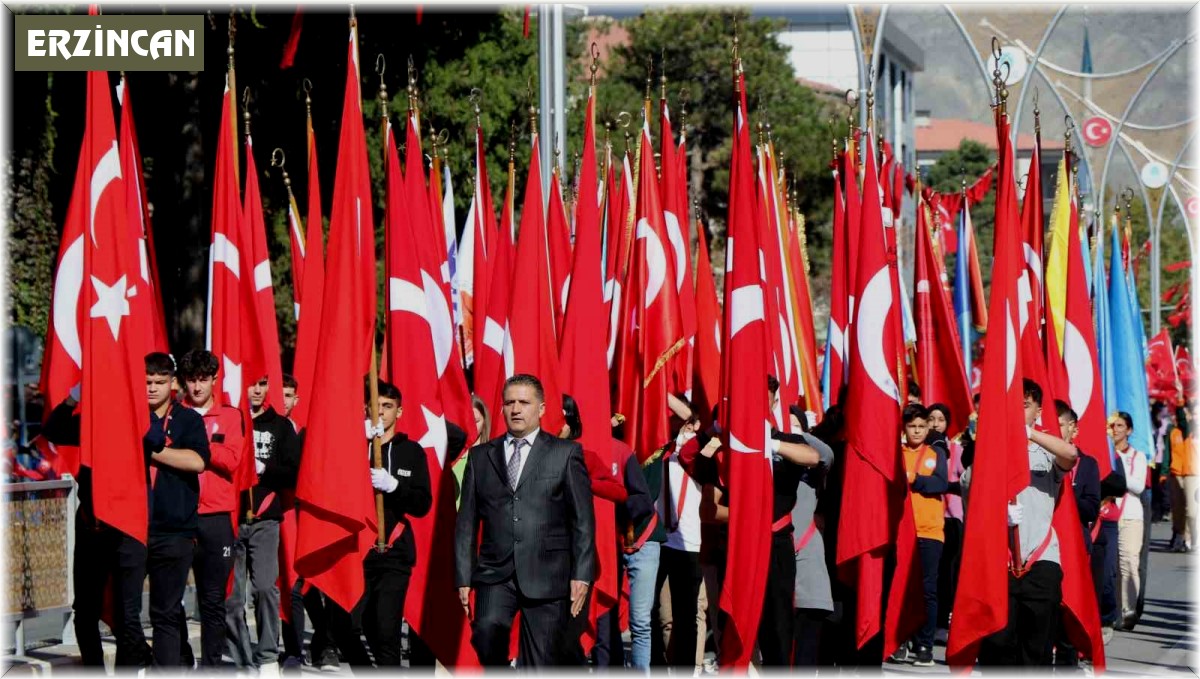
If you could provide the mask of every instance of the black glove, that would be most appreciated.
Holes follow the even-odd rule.
[[[151,422],[149,429],[143,438],[143,444],[148,453],[152,454],[160,452],[166,445],[166,434],[162,426],[161,422],[156,420]]]

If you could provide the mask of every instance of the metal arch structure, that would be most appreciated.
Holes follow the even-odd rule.
[[[979,54],[968,32],[957,15],[949,4],[943,4],[944,9],[969,49],[980,71],[988,97],[989,102],[992,101],[992,74],[988,73],[986,66]]]
[[[1192,42],[1196,34],[1193,32],[1165,52],[1160,60],[1145,78],[1128,103],[1124,112],[1113,131],[1112,136],[1119,138],[1125,123],[1148,86],[1165,65],[1182,47]],[[1109,168],[1114,149],[1111,144],[1105,156],[1105,166],[1102,172],[1098,192],[1098,198],[1097,205],[1102,204],[1104,199]]]
[[[1064,111],[1071,111],[1061,95],[1050,81],[1047,75],[1040,70],[1038,60],[1048,41],[1051,34],[1068,7],[1064,6],[1055,14],[1047,28],[1035,56],[1030,65],[1031,71],[1027,78],[1031,79],[1035,73],[1042,77]],[[987,68],[974,45],[968,32],[957,15],[949,4],[943,4],[944,9],[954,24],[973,56],[983,78],[985,89],[989,94],[989,102],[992,98],[993,74],[987,72]],[[1022,86],[1013,120],[1012,128],[1014,136],[1019,134],[1019,124],[1028,86]],[[1084,156],[1083,167],[1092,186],[1095,186],[1094,175],[1090,164]],[[1078,148],[1085,148],[1082,134],[1078,128],[1074,128]],[[1012,171],[1017,172],[1016,163]]]
[[[850,28],[856,49],[855,53],[858,76],[860,103],[858,107],[859,119],[859,127],[865,129],[866,123],[864,84],[867,79],[867,72],[862,47],[862,38],[857,15],[854,5],[847,5],[846,7]]]
[[[1029,63],[1033,73],[1038,73],[1046,83],[1050,84],[1050,89],[1055,90],[1048,77],[1040,71],[1041,57],[1052,33],[1067,10],[1069,6],[1065,4],[1052,18],[1046,29],[1035,53]],[[1029,88],[1022,85],[1013,120],[1013,128],[1019,135],[1020,124],[1027,92]],[[1064,110],[1068,110],[1064,105]]]
[[[864,54],[863,34],[858,20],[859,16],[855,5],[847,5],[847,13],[853,38],[856,46],[855,50],[858,70],[858,86],[859,102],[858,106],[859,128],[866,130],[869,117],[874,120],[874,111],[868,111],[868,93],[872,90],[874,83],[871,76],[878,77],[878,63],[883,40],[883,29],[887,20],[888,5],[883,5],[876,19],[871,49],[871,63],[867,65]],[[860,148],[860,154],[866,148],[863,144]]]

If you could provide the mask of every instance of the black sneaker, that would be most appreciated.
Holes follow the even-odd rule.
[[[915,657],[913,653],[908,649],[907,644],[903,644],[888,658],[888,663],[899,664],[910,664],[914,662]]]
[[[337,672],[341,669],[336,650],[332,647],[328,647],[322,651],[317,665],[320,671],[325,672]]]
[[[934,664],[932,648],[918,647],[915,654],[915,660],[913,664],[916,666],[925,667],[933,666]]]

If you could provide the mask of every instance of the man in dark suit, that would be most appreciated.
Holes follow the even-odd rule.
[[[461,602],[472,622],[472,643],[483,666],[507,666],[512,619],[518,610],[521,614],[519,655],[523,667],[540,667],[563,664],[571,660],[568,620],[582,610],[595,570],[594,520],[592,494],[581,445],[540,430],[540,420],[545,408],[543,387],[536,377],[520,373],[506,380],[503,392],[503,410],[508,434],[471,449],[464,474],[456,530],[456,580]],[[470,608],[471,588],[475,588],[475,613]]]

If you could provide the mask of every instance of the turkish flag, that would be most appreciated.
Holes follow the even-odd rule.
[[[170,351],[165,322],[152,229],[143,177],[142,162],[133,116],[128,80],[122,75],[118,91],[118,98],[121,108],[120,148],[122,175],[125,180],[126,212],[129,222],[138,240],[139,270],[141,285],[146,293],[151,313],[143,324],[150,339],[147,346],[153,351],[166,353]]]
[[[1022,253],[1028,278],[1032,301],[1029,307],[1029,316],[1034,324],[1034,335],[1039,338],[1039,344],[1043,342],[1045,336],[1042,327],[1044,320],[1043,304],[1045,297],[1045,287],[1042,280],[1044,268],[1043,260],[1045,224],[1040,163],[1041,140],[1039,131],[1035,136],[1035,144],[1032,151],[1023,202],[1021,208],[1022,238]]]
[[[297,335],[292,373],[298,384],[297,392],[300,398],[290,416],[300,429],[306,426],[313,393],[312,388],[316,366],[325,282],[324,235],[316,142],[310,113],[306,121],[308,144],[308,192],[303,277],[299,290],[303,290],[303,299],[298,294],[296,299]]]
[[[255,339],[251,334],[256,325],[256,307],[252,285],[242,285],[242,278],[253,279],[253,266],[247,266],[252,244],[243,238],[234,118],[236,113],[227,75],[222,107],[213,182],[212,235],[209,257],[209,280],[206,348],[214,354],[220,363],[213,390],[215,403],[240,408],[245,399],[244,367],[253,362]],[[256,380],[263,375],[248,375],[250,379]]]
[[[551,292],[555,308],[555,324],[556,338],[560,337],[571,278],[572,268],[570,229],[563,200],[558,168],[554,167],[550,183],[549,203],[547,210],[547,233],[552,287]]]
[[[1021,302],[1018,285],[1022,269],[1020,225],[1012,182],[1011,159],[1007,119],[1001,116],[997,121],[1000,144],[1002,183],[997,195],[995,245],[989,315],[996,323],[991,330],[1000,341],[989,341],[985,347],[982,362],[980,417],[978,421],[977,446],[966,519],[973,529],[965,534],[959,585],[954,602],[955,622],[950,631],[947,652],[948,663],[955,668],[969,668],[975,662],[982,639],[1004,628],[1008,619],[1008,567],[1010,556],[1006,510],[1009,501],[1030,483],[1023,403],[1023,368],[1017,343]]]
[[[760,271],[761,229],[756,223],[754,207],[754,181],[743,73],[735,73],[735,116],[731,165],[723,331],[720,414],[728,468],[730,503],[726,576],[719,606],[728,614],[722,637],[721,664],[740,672],[745,672],[754,653],[769,568],[773,498],[771,459],[767,444],[770,416],[766,383],[770,357],[765,318],[765,285]]]
[[[385,142],[387,189],[385,239],[388,304],[386,342],[392,368],[391,379],[404,395],[406,407],[397,426],[424,448],[433,497],[432,508],[425,516],[411,518],[411,526],[419,558],[413,568],[404,614],[410,625],[443,664],[455,667],[477,665],[477,659],[469,644],[470,630],[451,579],[453,571],[454,479],[448,468],[446,424],[436,368],[436,353],[431,310],[443,300],[440,288],[412,254],[419,251],[404,188],[392,127],[388,122]]]
[[[610,421],[612,412],[605,355],[606,328],[603,297],[602,238],[598,197],[594,130],[595,97],[593,91],[589,96],[585,115],[583,147],[576,212],[576,240],[572,273],[559,350],[563,392],[572,395],[578,405],[582,427],[582,435],[579,440],[586,454],[598,458],[603,472],[623,466],[624,461],[615,459]],[[617,604],[619,592],[616,570],[618,555],[616,536],[615,507],[612,501],[594,495],[596,521],[597,575],[589,611],[589,624],[583,635],[584,651],[589,652],[595,641],[597,617]]]
[[[947,278],[943,260],[935,247],[935,241],[930,222],[930,210],[926,202],[919,198],[917,207],[914,312],[917,337],[915,372],[925,403],[945,403],[953,414],[945,433],[952,438],[965,429],[974,410],[971,391],[963,364],[961,346],[946,285]]]
[[[801,395],[804,401],[805,409],[816,414],[819,419],[824,412],[816,348],[811,289],[809,278],[807,249],[805,243],[804,223],[795,206],[788,206],[786,241],[788,267],[792,280],[793,311],[800,372]]]
[[[860,222],[861,229],[856,269],[853,339],[848,353],[849,365],[848,397],[845,402],[847,442],[844,495],[839,527],[836,559],[842,581],[857,587],[856,642],[860,648],[883,629],[884,563],[898,525],[902,525],[907,496],[899,449],[901,395],[898,379],[904,366],[898,360],[902,343],[894,250],[887,250],[872,136],[868,133]],[[911,562],[908,530],[901,530],[896,535],[898,543],[896,582],[908,583],[902,568]]]
[[[513,359],[512,346],[508,331],[509,307],[511,299],[512,269],[515,258],[515,248],[512,238],[514,183],[513,167],[510,162],[500,227],[496,233],[495,247],[490,257],[487,305],[482,321],[477,326],[477,333],[482,333],[482,341],[478,344],[474,372],[474,392],[483,400],[492,416],[492,430],[487,436],[498,436],[506,430],[501,416],[502,386],[506,379],[513,374]]]
[[[672,362],[686,344],[680,314],[675,263],[660,200],[648,123],[642,129],[642,149],[637,196],[637,223],[627,284],[628,298],[633,309],[632,326],[622,330],[636,346],[632,387],[637,396],[635,408],[623,411],[628,418],[625,441],[644,459],[670,441],[671,436],[667,398],[672,389]]]
[[[691,259],[689,205],[687,199],[687,161],[683,130],[681,131],[679,148],[675,146],[668,105],[665,98],[660,101],[661,124],[661,181],[659,187],[664,222],[670,246],[670,254],[674,259],[675,277],[674,281],[677,292],[682,332],[689,344],[680,351],[672,362],[672,391],[682,393],[692,393],[692,342],[697,330],[695,295]]]
[[[846,383],[848,364],[845,353],[847,347],[846,334],[849,324],[849,301],[854,281],[849,277],[850,261],[848,246],[849,227],[847,211],[848,207],[843,186],[847,184],[848,173],[853,173],[853,163],[844,150],[833,168],[834,194],[832,233],[832,253],[828,326],[823,369],[824,405],[828,407],[839,403],[842,388]]]
[[[1185,346],[1181,345],[1175,350],[1175,361],[1176,371],[1179,377],[1180,384],[1184,393],[1191,393],[1193,382],[1193,367],[1188,350]]]
[[[458,252],[458,266],[460,305],[462,312],[462,336],[461,341],[464,352],[464,365],[471,366],[482,352],[489,286],[489,265],[495,256],[496,222],[494,205],[487,171],[485,146],[482,127],[476,125],[475,158],[476,166],[473,195]]]
[[[855,297],[857,293],[858,267],[861,259],[858,255],[861,241],[862,197],[860,193],[857,164],[858,152],[854,143],[844,156],[843,171],[845,209],[847,274],[847,307],[846,326],[842,328],[845,344],[843,357],[844,365],[843,371],[845,384],[849,385],[849,370],[850,354],[855,340],[853,331],[856,315]]]
[[[766,291],[765,319],[767,332],[772,353],[771,372],[780,382],[777,405],[772,415],[777,429],[790,433],[790,419],[785,414],[786,409],[796,402],[800,393],[798,364],[796,358],[798,352],[789,304],[786,280],[783,270],[784,263],[779,221],[780,215],[774,167],[768,146],[760,145],[758,151],[757,212],[762,228],[760,243],[764,264]]]
[[[410,111],[407,124],[405,181],[409,218],[417,240],[415,252],[419,262],[426,296],[428,317],[433,338],[438,379],[446,417],[464,430],[468,441],[474,441],[476,434],[470,393],[467,388],[453,319],[448,256],[440,193],[440,177],[435,173],[426,192],[418,118],[416,111]]]
[[[1065,266],[1048,267],[1046,275],[1046,289],[1063,295],[1062,322],[1046,322],[1047,333],[1046,352],[1049,383],[1056,397],[1068,402],[1078,417],[1078,431],[1075,441],[1081,451],[1093,457],[1097,462],[1102,479],[1112,471],[1107,434],[1107,421],[1098,356],[1096,334],[1082,250],[1081,232],[1072,183],[1067,178],[1065,199],[1069,208],[1066,220],[1056,224],[1052,237],[1055,248],[1063,247],[1065,254],[1052,253],[1052,257]],[[1070,177],[1069,166],[1059,165],[1064,177]],[[1043,408],[1043,425],[1048,419]],[[1054,306],[1053,300],[1046,306]]]
[[[1172,346],[1168,330],[1164,328],[1148,342],[1147,378],[1151,398],[1166,402],[1173,403],[1180,394],[1179,385],[1179,378],[1177,374]]]
[[[246,175],[246,187],[243,214],[243,233],[249,244],[242,261],[252,263],[253,278],[245,280],[247,284],[252,284],[255,316],[255,337],[258,343],[254,355],[253,370],[249,365],[244,368],[244,373],[250,382],[255,382],[265,376],[268,380],[268,390],[265,404],[270,406],[280,413],[285,412],[282,390],[281,356],[269,253],[266,242],[266,232],[258,176],[251,137],[247,135],[245,139]]]
[[[721,310],[718,301],[705,227],[702,223],[697,225],[698,249],[696,271],[696,289],[695,296],[697,327],[694,357],[693,403],[706,430],[711,423],[712,412],[718,401],[720,383],[721,357]]]
[[[359,87],[360,75],[356,24],[351,24],[348,51],[347,77],[330,224],[329,247],[318,356],[312,388],[312,401],[295,495],[300,502],[295,566],[298,573],[347,611],[353,609],[365,590],[362,560],[376,539],[376,518],[362,428],[363,377],[369,372],[376,314],[375,251],[369,174]]]
[[[521,218],[515,265],[513,270],[508,335],[511,339],[514,374],[531,374],[541,381],[545,396],[545,411],[540,428],[555,436],[564,425],[560,388],[557,343],[554,327],[555,304],[552,298],[547,231],[542,196],[541,170],[539,156],[539,139],[534,135],[530,170],[527,180]]]
[[[92,71],[87,74],[86,122],[69,212],[81,216],[86,228],[82,242],[82,308],[87,310],[81,325],[81,460],[92,469],[94,511],[96,519],[145,544],[148,530],[147,472],[141,441],[150,424],[144,388],[144,358],[149,346],[144,324],[148,320],[150,291],[139,287],[138,239],[127,218],[125,189],[107,71]]]

